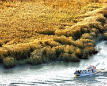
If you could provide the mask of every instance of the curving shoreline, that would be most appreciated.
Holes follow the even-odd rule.
[[[53,39],[42,41],[41,40],[37,42],[28,43],[20,45],[14,45],[18,47],[15,47],[10,45],[9,47],[3,47],[2,43],[1,46],[0,51],[1,63],[2,61],[5,68],[10,68],[16,66],[14,65],[18,65],[29,64],[36,65],[53,61],[57,61],[74,62],[79,62],[81,58],[82,59],[88,59],[90,55],[94,54],[97,52],[94,47],[99,40],[104,39],[106,40],[107,38],[107,7],[105,7],[87,13],[79,16],[79,17],[81,21],[77,22],[75,25],[71,26],[64,26],[58,30],[51,30],[47,31],[47,29],[43,31],[39,31],[38,33],[43,35],[44,37],[44,33],[46,35],[50,35],[54,38]],[[10,47],[12,48],[9,48]]]

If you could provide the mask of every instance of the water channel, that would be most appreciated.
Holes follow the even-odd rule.
[[[14,68],[10,69],[4,69],[1,64],[0,67],[0,86],[107,86],[107,71],[105,71],[93,76],[90,76],[78,78],[74,78],[74,71],[78,69],[83,69],[87,67],[87,66],[91,64],[92,65],[96,65],[97,69],[107,69],[107,41],[102,41],[96,45],[96,49],[100,49],[99,53],[90,57],[90,59],[86,60],[85,58],[83,61],[83,59],[78,63],[71,62],[67,63],[63,62],[53,62],[45,64],[43,64],[36,66],[26,65],[22,66],[18,66]]]

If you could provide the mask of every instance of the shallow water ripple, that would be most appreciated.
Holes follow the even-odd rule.
[[[37,66],[32,66],[28,65],[24,66],[19,66],[12,69],[4,69],[1,64],[0,67],[0,86],[107,86],[107,66],[106,68],[107,62],[106,64],[107,58],[107,52],[106,54],[107,48],[107,42],[105,41],[98,43],[96,47],[98,50],[99,48],[101,49],[99,53],[90,57],[90,59],[86,60],[81,60],[81,62],[79,63],[70,63],[58,62],[54,62],[46,64],[44,64]],[[73,74],[75,70],[80,69],[86,68],[89,64],[96,65],[98,69],[103,71],[95,75],[91,76],[76,78],[74,78],[74,74]]]

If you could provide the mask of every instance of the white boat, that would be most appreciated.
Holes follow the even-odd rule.
[[[96,67],[92,65],[88,66],[85,70],[76,70],[74,73],[75,77],[79,77],[86,76],[93,75],[97,73],[96,71]]]

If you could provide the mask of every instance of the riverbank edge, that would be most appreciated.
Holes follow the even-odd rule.
[[[10,56],[3,57],[3,59],[1,59],[1,63],[2,61],[5,68],[11,68],[16,66],[17,65],[22,65],[27,64],[38,65],[44,63],[46,63],[54,61],[58,61],[73,62],[79,62],[81,58],[82,59],[88,59],[90,55],[95,54],[99,51],[97,51],[94,49],[95,45],[101,40],[107,40],[107,9],[106,7],[98,10],[92,11],[94,12],[87,13],[83,15],[79,16],[83,18],[83,20],[82,21],[77,23],[77,24],[72,26],[71,29],[67,30],[66,33],[68,34],[64,34],[63,33],[64,37],[61,38],[66,38],[71,36],[75,38],[76,38],[74,43],[68,40],[69,44],[68,42],[66,46],[67,48],[67,45],[72,44],[74,47],[74,51],[67,53],[64,49],[65,45],[58,46],[54,48],[49,46],[48,47],[46,46],[42,48],[40,48],[36,50],[34,49],[33,51],[31,48],[30,52],[27,51],[23,53],[28,55],[26,55],[26,57],[29,57],[30,54],[30,58],[26,58],[18,59],[16,61],[16,57],[14,57],[18,54],[21,54],[23,52],[19,53],[16,53],[16,55],[9,53]],[[76,34],[77,35],[69,33],[73,28],[78,28],[75,32]],[[53,39],[58,42],[59,42],[60,38],[56,38],[58,39]],[[83,36],[84,33],[89,35],[87,39],[86,34],[85,36]],[[86,28],[88,29],[90,30],[86,30]],[[68,36],[65,37],[65,35],[66,35]],[[77,34],[80,33],[80,35]],[[39,52],[43,52],[41,53],[39,53]],[[38,53],[40,55],[37,55]],[[20,56],[18,55],[19,57],[20,58]],[[79,29],[79,33],[78,31]],[[77,36],[79,37],[76,37]],[[87,47],[84,47],[85,46]]]

